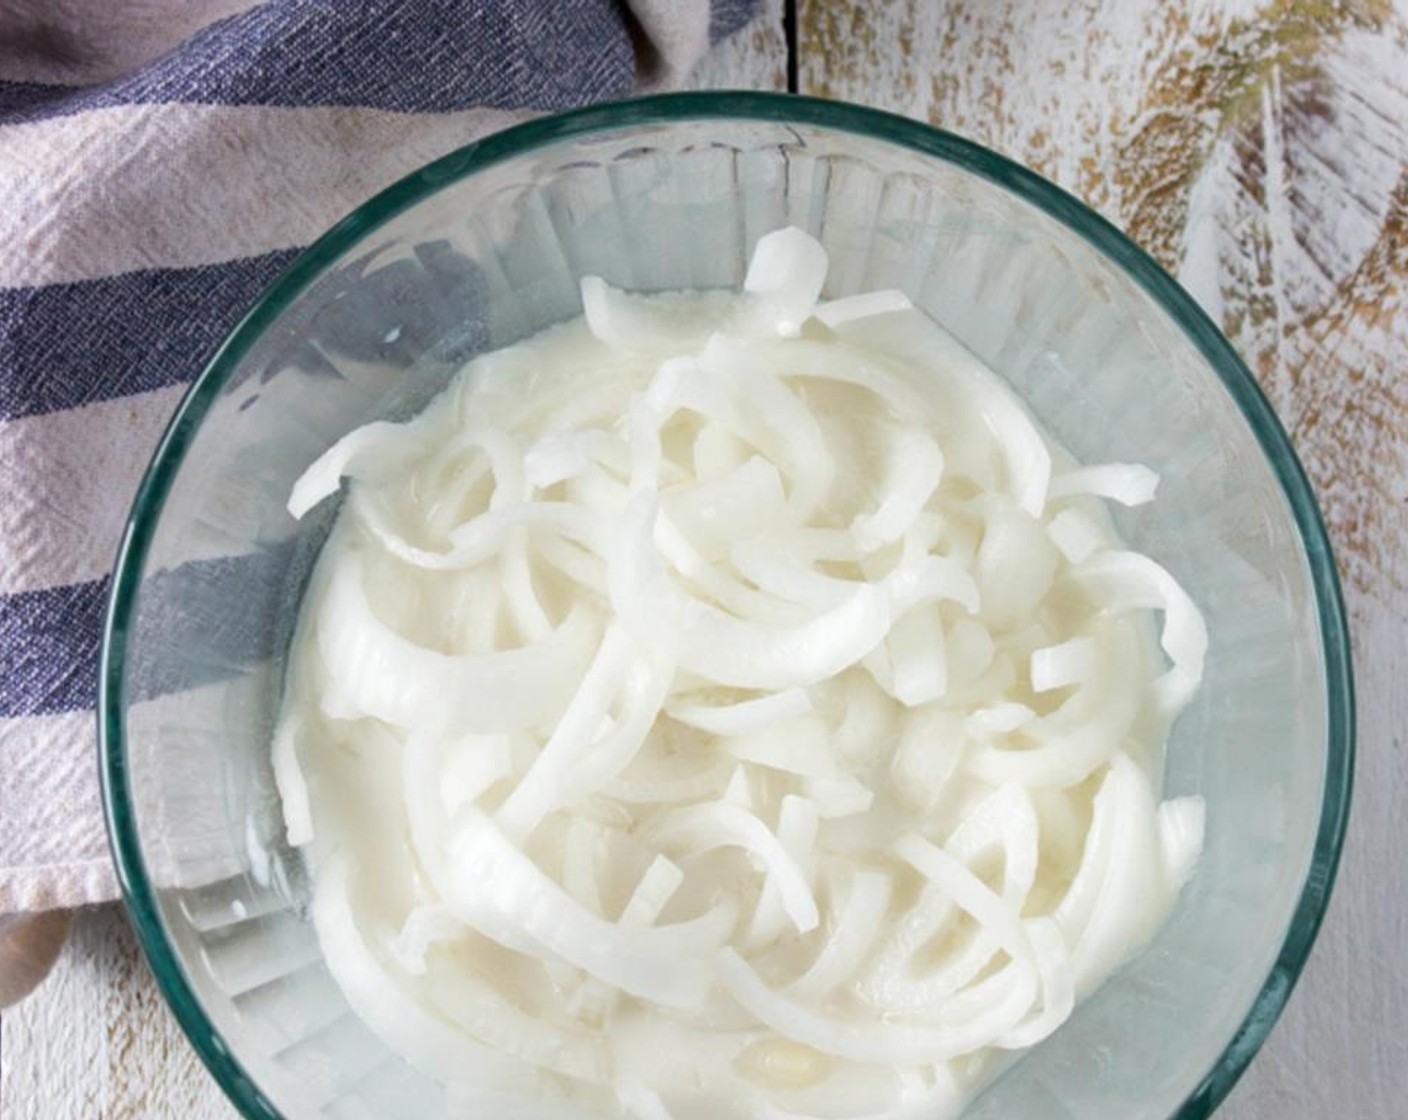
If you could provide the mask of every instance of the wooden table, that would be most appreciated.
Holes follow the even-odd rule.
[[[1337,892],[1314,956],[1274,1035],[1219,1114],[1227,1120],[1385,1120],[1408,1115],[1408,859],[1408,509],[1408,5],[1371,1],[1341,5],[1314,0],[1209,0],[1197,5],[1145,0],[803,0],[789,21],[782,0],[766,0],[764,18],[713,53],[695,79],[701,87],[787,88],[894,109],[966,135],[1028,164],[1086,200],[1144,244],[1218,318],[1273,400],[1318,490],[1338,550],[1354,631],[1361,733],[1355,813]],[[211,1120],[235,1115],[190,1050],[161,1001],[120,912],[111,906],[78,914],[70,944],[46,985],[0,1024],[0,1113],[11,1120]]]

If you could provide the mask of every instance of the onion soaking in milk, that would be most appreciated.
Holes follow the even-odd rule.
[[[759,242],[743,293],[636,296],[584,279],[585,317],[474,361],[421,416],[353,431],[308,469],[289,501],[296,517],[351,481],[305,598],[274,755],[290,841],[303,848],[314,888],[312,914],[328,966],[357,1013],[399,1054],[446,1085],[446,1114],[670,1118],[952,1115],[1002,1060],[1057,1030],[1077,1002],[1154,933],[1192,872],[1203,842],[1202,800],[1157,798],[1167,727],[1199,683],[1207,637],[1200,614],[1168,572],[1115,537],[1105,504],[1151,501],[1158,478],[1140,465],[1079,466],[1045,440],[1016,398],[976,358],[893,291],[819,303],[827,254],[805,233],[785,228]]]

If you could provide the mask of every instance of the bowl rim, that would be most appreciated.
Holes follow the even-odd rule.
[[[247,1120],[283,1120],[279,1112],[227,1045],[205,1012],[173,949],[140,848],[127,765],[124,718],[126,645],[138,588],[153,535],[186,450],[213,403],[244,356],[291,303],[333,262],[363,237],[451,183],[556,142],[636,126],[720,120],[804,125],[869,136],[959,167],[1021,198],[1074,232],[1128,275],[1177,324],[1216,373],[1244,416],[1292,510],[1314,589],[1326,678],[1327,748],[1320,820],[1307,876],[1277,957],[1239,1028],[1170,1120],[1204,1120],[1219,1106],[1266,1039],[1300,976],[1323,919],[1338,867],[1350,806],[1355,750],[1355,703],[1349,637],[1342,592],[1328,536],[1307,476],[1265,394],[1234,349],[1198,304],[1154,259],[1088,206],[1034,172],[965,138],[889,112],[838,101],[759,91],[669,93],[604,103],[529,120],[465,145],[399,179],[348,214],[301,253],[261,295],[190,386],[165,430],[137,492],[117,553],[102,638],[97,703],[99,773],[108,837],[121,890],[140,945],[173,1014],[217,1082]]]

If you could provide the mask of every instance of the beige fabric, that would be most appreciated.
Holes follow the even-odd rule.
[[[258,6],[264,0],[0,0],[0,80],[67,85],[91,84],[113,79],[165,54],[196,31],[224,17]]]

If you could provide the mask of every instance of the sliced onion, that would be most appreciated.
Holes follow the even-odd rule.
[[[1025,726],[1036,718],[1036,713],[1025,705],[1013,702],[1005,702],[994,706],[974,711],[967,719],[968,728],[981,733],[1000,734],[1017,730]]]
[[[1010,901],[996,894],[957,858],[914,833],[902,836],[895,846],[896,854],[922,874],[996,939],[999,946],[1017,963],[1031,963],[1034,959],[1027,932],[1021,923],[1020,912]]]
[[[811,713],[814,707],[805,689],[793,688],[728,705],[677,704],[667,705],[667,714],[678,722],[715,735],[736,736],[763,730],[780,722]]]
[[[531,1068],[474,1040],[404,990],[385,961],[381,960],[363,935],[350,895],[351,875],[346,858],[333,858],[319,865],[311,913],[327,967],[359,1017],[427,1074],[449,1082],[474,1081],[489,1087],[531,1087]]]
[[[876,797],[868,786],[852,776],[832,777],[802,776],[802,788],[804,794],[814,806],[819,817],[824,820],[838,820],[860,815],[869,811]]]
[[[1069,564],[1079,564],[1097,552],[1109,546],[1109,534],[1100,527],[1088,513],[1080,509],[1072,507],[1061,510],[1047,523],[1046,530],[1048,536]]]
[[[550,530],[600,551],[604,543],[593,518],[579,506],[571,503],[536,502],[507,506],[480,514],[450,532],[451,547],[444,551],[425,549],[412,544],[392,526],[388,516],[378,501],[353,493],[352,511],[377,543],[389,553],[415,567],[436,571],[469,569],[496,555],[518,529],[527,528]]]
[[[977,555],[975,573],[981,601],[983,619],[997,629],[1011,629],[1032,616],[1052,585],[1057,565],[1057,554],[1039,523],[1022,511],[997,505],[991,511]]]
[[[690,858],[721,847],[738,847],[756,859],[777,887],[786,913],[799,932],[808,932],[819,924],[819,911],[806,875],[773,832],[756,816],[738,806],[719,801],[679,809],[655,821],[645,833],[647,840],[658,847],[676,852],[678,858]]]
[[[530,1015],[470,969],[444,966],[427,976],[422,988],[432,1006],[464,1032],[503,1053],[509,1054],[523,1061],[573,1077],[591,1081],[603,1081],[609,1067],[609,1056],[600,1036],[580,1028],[564,1028]]]
[[[302,720],[295,712],[286,712],[281,717],[276,728],[272,748],[272,764],[276,785],[282,805],[287,843],[292,847],[301,847],[311,842],[314,836],[314,827],[307,782],[298,760],[297,744],[301,731]]]
[[[624,476],[629,469],[627,448],[617,436],[603,429],[586,429],[579,431],[553,434],[540,440],[529,449],[524,458],[525,479],[534,490],[545,490],[559,483],[579,477],[600,464]]]
[[[685,803],[716,796],[725,788],[730,772],[726,766],[710,759],[702,766],[695,764],[676,772],[647,779],[621,774],[607,783],[603,790],[610,796],[625,803],[644,805],[654,804]]]
[[[1032,653],[1030,664],[1030,681],[1033,692],[1042,693],[1080,683],[1089,679],[1101,668],[1102,660],[1099,644],[1091,637],[1077,637],[1055,646],[1038,649]]]
[[[794,337],[800,332],[801,326],[812,314],[825,282],[828,266],[827,253],[818,242],[800,229],[790,227],[762,236],[754,248],[744,284],[744,291],[752,296],[757,316],[783,337]]]
[[[914,566],[903,566],[878,583],[859,584],[847,600],[797,628],[762,628],[705,607],[689,612],[679,656],[680,666],[725,686],[771,690],[806,687],[838,674],[863,659],[888,633],[894,615],[924,601],[945,598],[976,606],[976,594],[970,577],[954,563],[942,557],[927,557]]]
[[[428,731],[497,732],[541,724],[558,718],[586,667],[597,627],[589,611],[579,607],[544,641],[500,653],[459,656],[446,655],[416,645],[394,633],[375,617],[364,595],[361,559],[349,552],[332,575],[316,621],[318,646],[329,674],[344,702],[355,710],[405,728]]]
[[[1161,709],[1170,716],[1182,710],[1202,679],[1208,636],[1206,625],[1196,605],[1168,571],[1145,555],[1117,550],[1092,557],[1069,572],[1065,580],[1105,611],[1155,609],[1165,613],[1159,642],[1173,664],[1153,685]]]
[[[655,524],[655,539],[660,554],[686,583],[719,606],[739,617],[770,625],[785,625],[794,624],[805,617],[805,613],[789,600],[773,597],[769,592],[756,590],[731,575],[723,566],[710,563],[676,527],[667,516],[660,515]]]
[[[712,336],[700,358],[701,376],[686,384],[692,391],[682,402],[708,416],[710,411],[768,455],[790,483],[789,506],[799,521],[816,511],[835,478],[836,464],[816,416],[782,380],[758,365],[749,348],[720,335]]]
[[[1142,636],[1131,619],[1097,620],[1094,636],[1101,646],[1105,670],[1076,689],[1057,710],[1022,727],[1022,734],[1032,744],[1023,749],[992,742],[975,747],[965,762],[967,773],[994,784],[1017,783],[1031,788],[1065,788],[1079,783],[1106,763],[1121,749],[1144,701],[1139,687],[1145,660]]]
[[[604,829],[598,823],[583,815],[572,815],[569,820],[563,846],[562,886],[579,905],[597,915],[605,914],[597,870]]]
[[[757,808],[757,800],[754,795],[748,767],[744,765],[738,765],[733,770],[723,794],[721,800],[729,804],[737,806],[750,812],[755,812]]]
[[[815,854],[815,848],[820,819],[814,806],[807,799],[787,794],[782,799],[778,822],[777,835],[780,844],[809,880]],[[782,899],[781,885],[770,875],[765,883],[743,942],[753,948],[767,947],[783,935],[786,929],[788,913]]]
[[[446,890],[447,876],[443,855],[451,813],[473,803],[487,789],[512,771],[510,737],[506,735],[484,736],[459,736],[447,742],[434,735],[410,734],[402,748],[402,793],[412,850],[424,874],[441,895]]]
[[[445,901],[458,917],[490,939],[515,948],[529,938],[547,955],[565,960],[609,985],[645,1000],[670,1007],[689,1008],[701,1003],[710,984],[707,956],[723,944],[734,924],[735,913],[723,905],[692,921],[650,929],[634,929],[605,921],[582,908],[504,836],[488,817],[473,808],[460,814],[450,848],[451,892]]]
[[[933,416],[934,400],[915,388],[880,355],[841,344],[821,344],[804,339],[784,343],[757,347],[759,360],[763,361],[779,376],[788,381],[827,381],[862,389],[879,399],[893,417],[927,421]],[[846,330],[853,319],[835,323],[835,329]]]
[[[366,477],[386,472],[413,461],[422,453],[420,441],[416,438],[419,426],[379,421],[359,427],[339,440],[310,465],[294,484],[287,505],[288,512],[296,519],[300,519],[324,498],[336,492],[343,476]]]
[[[549,636],[553,627],[538,594],[529,557],[527,529],[520,528],[510,534],[499,556],[499,567],[505,601],[518,633],[525,642],[541,641]]]
[[[932,1082],[912,1088],[905,1084],[907,1070],[902,1067],[896,1079],[900,1084],[898,1098],[891,1107],[861,1108],[845,1096],[837,1099],[836,1091],[828,1079],[795,1103],[789,1100],[786,1109],[764,1101],[758,1108],[758,1120],[918,1120],[955,1120],[965,1099],[965,1089],[942,1063],[935,1068],[935,1076]],[[864,1072],[875,1067],[851,1067]]]
[[[860,515],[853,520],[851,528],[861,548],[866,551],[873,551],[899,539],[907,533],[940,483],[944,469],[944,457],[937,444],[929,435],[904,426],[886,442],[886,477],[882,499],[874,512]]]
[[[994,1045],[1002,1049],[1022,1049],[1035,1045],[1050,1035],[1070,1017],[1075,1003],[1075,975],[1070,963],[1070,955],[1058,925],[1048,917],[1026,922],[1029,939],[1034,952],[1036,967],[1041,978],[1041,1007],[1025,1020],[996,1039]]]
[[[907,804],[927,812],[936,803],[957,770],[964,752],[963,720],[960,714],[932,704],[908,713],[891,762],[891,782],[897,796]]]
[[[841,323],[835,329],[844,340],[875,349],[937,376],[941,384],[964,396],[976,407],[1001,450],[1007,477],[1007,489],[1020,508],[1034,519],[1043,516],[1051,474],[1051,457],[1048,445],[1027,411],[1011,390],[971,351],[952,334],[927,317],[912,311]]]
[[[1202,797],[1182,797],[1160,804],[1158,812],[1158,825],[1166,880],[1173,891],[1180,890],[1188,881],[1202,853],[1206,827],[1206,805]]]
[[[701,483],[719,479],[742,466],[750,456],[748,445],[730,430],[721,424],[705,424],[700,429],[693,446],[692,464],[695,477]]]
[[[813,713],[799,716],[773,726],[720,739],[720,746],[733,758],[786,773],[825,779],[835,779],[845,777],[839,767],[836,753],[831,743],[829,728],[822,717]]]
[[[643,928],[653,925],[684,881],[685,875],[678,865],[662,855],[656,855],[641,877],[622,911],[619,921],[621,925]]]
[[[886,640],[884,648],[888,662],[889,692],[899,702],[911,708],[941,699],[946,692],[948,679],[946,645],[943,622],[937,603],[931,602],[916,607],[900,618]]]
[[[723,476],[665,497],[665,507],[672,521],[707,555],[716,557],[725,553],[732,542],[754,536],[777,525],[785,516],[785,497],[781,478],[775,466],[756,454]]]
[[[1092,824],[1080,870],[1055,916],[1072,951],[1071,960],[1078,997],[1089,991],[1127,958],[1131,949],[1145,941],[1164,918],[1174,899],[1164,880],[1157,811],[1147,776],[1125,755],[1116,755],[1095,802]]]
[[[721,293],[669,292],[638,294],[616,288],[597,276],[586,276],[580,282],[586,326],[595,338],[608,346],[632,351],[637,350],[673,352],[736,318],[735,301]]]
[[[749,1012],[779,1034],[830,1055],[851,1061],[889,1065],[939,1062],[976,1051],[988,1045],[1012,1027],[1031,1006],[1037,987],[1034,969],[1023,969],[1024,982],[1009,985],[1004,997],[984,1011],[941,1026],[909,1026],[877,1020],[831,1018],[813,1011],[795,999],[770,989],[744,959],[729,947],[718,952],[717,972],[726,989]]]
[[[635,1078],[620,1078],[615,1083],[616,1094],[625,1113],[634,1120],[674,1120],[673,1115],[664,1103],[660,1095]]]
[[[1056,500],[1077,496],[1093,496],[1112,500],[1130,508],[1153,501],[1159,480],[1158,474],[1142,464],[1107,464],[1073,469],[1053,478],[1049,490],[1049,499]]]
[[[505,734],[485,736],[461,736],[449,741],[438,753],[438,792],[445,811],[451,815],[463,805],[473,803],[493,785],[509,775],[513,769],[513,751],[512,736]]]
[[[1196,608],[1154,561],[1122,552],[1099,503],[1149,501],[1157,476],[1137,465],[1061,466],[1019,400],[963,346],[890,291],[819,304],[826,251],[798,229],[763,238],[742,300],[626,294],[593,277],[582,283],[586,320],[476,361],[440,403],[410,425],[374,425],[330,449],[299,482],[290,507],[297,516],[353,478],[344,517],[309,591],[306,650],[292,661],[289,689],[309,688],[322,710],[280,724],[273,758],[292,840],[309,845],[320,937],[328,925],[329,964],[371,1026],[418,1050],[416,1060],[492,1111],[597,1106],[650,1120],[721,1104],[774,1120],[913,1120],[954,1104],[996,1050],[1029,1047],[1058,1027],[1081,995],[1152,935],[1201,853],[1206,809],[1196,797],[1159,805],[1142,762],[1201,676],[1208,635]],[[404,802],[358,836],[314,835],[303,765],[336,746],[313,790],[392,780]],[[373,929],[347,899],[351,857],[404,867],[392,927]],[[1173,667],[1155,682],[1143,612],[1164,611],[1162,646]]]
[[[526,837],[542,818],[579,792],[567,785],[577,762],[589,749],[622,686],[637,653],[637,647],[618,622],[609,625],[589,668],[531,768],[521,779],[497,813],[498,823],[513,837]]]
[[[408,915],[395,939],[389,947],[391,955],[405,972],[414,976],[424,975],[427,970],[426,953],[435,945],[464,937],[468,931],[466,926],[445,907],[437,903],[415,907]]]
[[[893,894],[893,877],[887,873],[857,867],[851,874],[845,901],[829,922],[830,937],[806,971],[788,986],[787,992],[795,998],[807,1000],[823,999],[849,981],[871,950],[880,933]]]
[[[912,303],[902,292],[895,290],[881,290],[829,301],[815,306],[814,317],[831,329],[849,321],[900,311],[909,311],[913,309]]]
[[[763,592],[784,601],[817,610],[828,610],[841,604],[855,591],[856,581],[840,579],[818,572],[797,556],[787,554],[787,543],[792,537],[791,533],[776,533],[736,542],[730,550],[730,559],[738,572]]]

